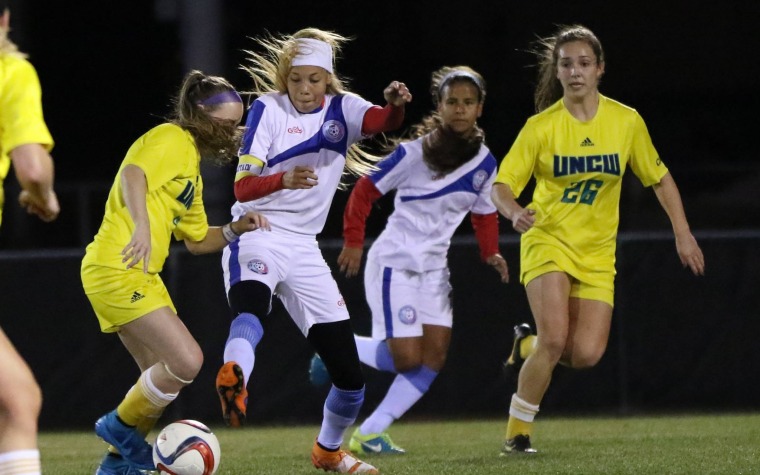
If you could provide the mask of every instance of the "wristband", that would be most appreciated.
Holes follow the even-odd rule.
[[[231,226],[232,223],[228,223],[221,227],[223,238],[229,243],[235,241],[240,235],[233,230]]]

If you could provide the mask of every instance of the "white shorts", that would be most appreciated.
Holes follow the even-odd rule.
[[[240,239],[230,244],[223,250],[222,263],[226,292],[233,285],[241,281],[258,281],[264,283],[281,300],[292,319],[306,337],[312,324],[347,320],[349,316],[344,300],[314,237],[301,237],[270,231],[256,231],[247,233]]]
[[[453,315],[450,297],[449,269],[440,269],[420,273],[380,266],[372,258],[368,258],[364,275],[366,298],[372,314],[372,338],[384,340],[389,338],[408,337],[418,337],[423,335],[423,325],[436,325],[452,328]]]

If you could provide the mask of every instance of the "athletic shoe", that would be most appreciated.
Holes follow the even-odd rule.
[[[366,435],[362,435],[358,427],[352,435],[349,444],[349,449],[353,452],[359,454],[379,454],[400,455],[405,454],[405,450],[394,443],[386,432],[380,433],[374,433]]]
[[[216,378],[216,388],[221,402],[223,417],[226,424],[231,427],[238,427],[242,425],[246,418],[246,411],[248,399],[248,394],[244,382],[244,376],[241,367],[233,361],[224,364],[219,371]]]
[[[322,469],[327,472],[350,473],[356,473],[379,474],[379,471],[374,467],[358,459],[348,452],[340,449],[336,451],[328,451],[319,446],[315,440],[312,450],[311,457],[312,463],[315,468]]]
[[[142,472],[132,467],[121,455],[109,452],[107,452],[103,458],[94,475],[143,475],[144,472]]]
[[[133,468],[141,470],[155,470],[152,455],[152,447],[145,439],[143,435],[139,433],[135,427],[131,427],[125,424],[118,418],[116,409],[98,419],[95,424],[95,431],[97,435],[117,449],[121,455]]]
[[[533,334],[531,327],[528,323],[523,323],[514,327],[514,336],[513,347],[510,356],[504,364],[503,363],[505,373],[515,378],[519,375],[520,370],[525,360],[525,359],[521,353],[521,344],[525,339]]]
[[[327,370],[320,356],[315,353],[310,362],[309,377],[310,382],[315,386],[324,386],[330,383],[331,379]]]
[[[511,439],[505,441],[500,454],[503,456],[518,453],[534,454],[538,451],[531,447],[530,436],[520,434]]]

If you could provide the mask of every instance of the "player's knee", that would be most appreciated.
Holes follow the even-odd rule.
[[[570,360],[570,366],[575,369],[587,369],[595,366],[601,359],[605,351],[605,346],[600,348],[586,348],[579,351],[574,351]]]
[[[261,282],[255,281],[241,281],[232,286],[228,293],[229,304],[234,316],[244,313],[250,313],[260,318],[266,316],[269,312],[272,294],[268,286]]]
[[[42,393],[40,387],[30,372],[27,377],[22,377],[15,381],[13,387],[9,387],[0,389],[0,413],[4,413],[10,421],[6,424],[17,426],[32,423],[36,428],[36,422],[41,410],[42,404]]]
[[[197,344],[189,348],[181,355],[171,361],[165,364],[165,368],[168,374],[176,381],[184,385],[190,384],[200,372],[204,359],[202,351]]]
[[[422,355],[414,353],[406,353],[404,354],[394,355],[393,359],[394,363],[394,367],[398,373],[402,373],[410,371],[419,368],[423,363],[422,359]]]
[[[536,351],[544,354],[550,360],[556,362],[562,358],[564,360],[567,354],[567,347],[566,336],[560,337],[552,337],[548,335],[546,336],[542,336],[537,340]]]
[[[424,359],[423,364],[433,370],[438,372],[442,370],[447,360],[447,352],[437,352],[432,354],[426,354]]]

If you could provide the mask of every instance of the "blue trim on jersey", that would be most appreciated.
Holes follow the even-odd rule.
[[[263,102],[256,100],[249,109],[246,121],[246,125],[241,147],[241,155],[249,154],[254,136],[264,112],[266,106]]]
[[[392,268],[386,267],[383,268],[382,291],[383,312],[385,324],[386,338],[393,338],[393,317],[390,299],[390,287],[392,275]]]
[[[392,170],[397,166],[406,155],[407,153],[406,149],[402,146],[398,146],[393,152],[384,159],[377,163],[378,170],[372,172],[368,177],[375,185],[381,180]]]
[[[240,240],[236,240],[229,244],[230,251],[230,255],[228,263],[229,271],[229,281],[230,288],[241,281],[241,268],[239,260],[240,247],[239,246]]]
[[[326,112],[324,120],[320,129],[315,135],[287,150],[267,160],[267,166],[271,167],[292,158],[310,153],[319,153],[320,150],[325,149],[333,151],[338,153],[345,157],[348,147],[348,129],[342,108],[342,100],[344,96],[336,96],[331,102]],[[344,135],[338,142],[332,142],[324,138],[323,125],[332,120],[342,124]]]
[[[460,192],[466,192],[479,194],[480,190],[476,189],[474,185],[474,178],[475,174],[484,170],[489,178],[496,168],[496,161],[492,154],[488,153],[479,165],[469,172],[447,186],[435,192],[419,196],[404,196],[400,197],[401,202],[405,202],[417,200],[434,199],[451,193]]]

